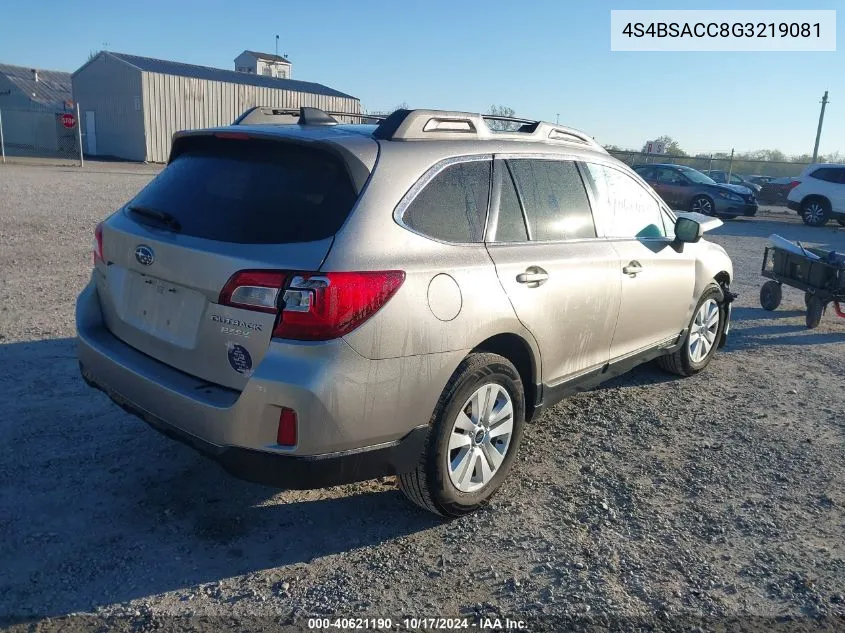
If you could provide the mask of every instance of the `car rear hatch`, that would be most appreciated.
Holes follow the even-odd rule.
[[[194,134],[176,138],[169,166],[122,209],[98,228],[97,267],[104,275],[98,280],[98,292],[106,326],[117,337],[145,354],[180,370],[216,384],[241,390],[268,348],[278,313],[279,296],[287,271],[318,271],[332,244],[333,237],[353,209],[362,184],[360,174],[353,175],[342,152],[332,148],[334,144],[275,134],[268,138],[240,132],[219,131],[213,134]]]

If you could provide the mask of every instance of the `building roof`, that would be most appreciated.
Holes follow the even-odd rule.
[[[259,59],[267,60],[289,64],[292,63],[287,59],[285,57],[273,54],[259,52],[248,50],[243,51]]]
[[[72,99],[71,74],[66,72],[38,69],[38,82],[35,81],[31,67],[24,67],[5,64],[0,64],[0,75],[4,76],[17,87],[29,98],[38,103],[45,105],[61,104],[66,101]]]
[[[238,84],[317,94],[326,96],[356,99],[357,98],[333,89],[321,84],[290,79],[273,78],[269,76],[247,73],[156,59],[108,51],[104,51],[99,55],[109,55],[137,68],[142,71]],[[87,64],[73,73],[80,73]]]

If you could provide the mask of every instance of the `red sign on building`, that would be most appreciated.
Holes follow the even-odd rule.
[[[59,115],[59,119],[61,123],[64,127],[69,129],[74,127],[76,123],[76,119],[74,115],[69,113]]]

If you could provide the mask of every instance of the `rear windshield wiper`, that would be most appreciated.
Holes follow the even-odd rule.
[[[172,230],[177,232],[181,230],[181,225],[174,215],[169,213],[144,206],[136,205],[128,206],[128,210],[133,213],[149,218],[154,219],[171,228]]]

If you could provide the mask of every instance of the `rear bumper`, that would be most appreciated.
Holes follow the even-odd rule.
[[[787,200],[787,205],[788,209],[792,210],[797,212],[800,211],[800,203],[791,200]]]
[[[104,325],[95,285],[89,284],[77,300],[78,357],[85,381],[109,395],[115,402],[162,432],[208,454],[235,475],[253,481],[287,487],[314,488],[406,472],[417,465],[429,419],[444,386],[465,353],[461,351],[374,361],[361,356],[341,339],[318,344],[273,341],[242,392],[215,385],[179,371],[144,354],[115,337]],[[297,414],[297,446],[287,447],[275,443],[281,407],[292,408]]]
[[[415,428],[401,439],[380,445],[349,451],[307,456],[287,455],[234,446],[220,446],[190,434],[174,425],[145,411],[96,381],[80,362],[80,371],[88,385],[102,391],[127,412],[140,418],[157,431],[196,450],[219,464],[233,476],[250,482],[287,489],[307,489],[322,488],[407,472],[417,464],[428,437],[428,427]]]

